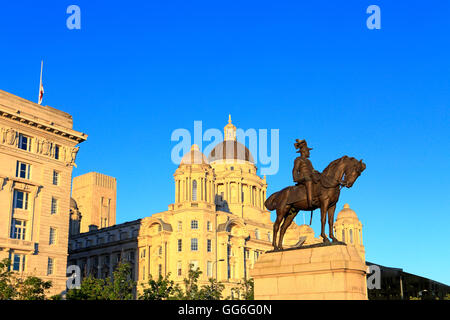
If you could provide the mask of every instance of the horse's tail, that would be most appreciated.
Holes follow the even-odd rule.
[[[267,200],[266,200],[264,204],[266,208],[270,211],[276,209],[277,205],[277,201],[278,197],[281,192],[281,191],[273,193]]]

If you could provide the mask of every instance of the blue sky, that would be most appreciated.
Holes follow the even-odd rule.
[[[280,168],[278,174],[267,177],[269,194],[291,183],[291,170],[295,154],[292,142],[297,138],[305,138],[313,148],[311,159],[316,169],[323,170],[329,162],[345,154],[364,160],[368,167],[352,189],[343,190],[338,208],[348,202],[362,221],[367,260],[407,271],[450,284],[450,254],[448,236],[450,221],[449,121],[450,87],[450,5],[448,1],[133,1],[42,1],[5,1],[0,12],[0,89],[33,101],[37,99],[40,62],[44,58],[44,103],[72,114],[75,129],[87,133],[90,138],[81,145],[74,176],[96,170],[118,179],[118,224],[165,210],[174,199],[173,174],[177,166],[171,162],[170,153],[176,143],[169,139],[176,128],[193,130],[194,120],[202,120],[204,129],[224,127],[230,112],[237,128],[280,129]],[[66,7],[76,3],[81,9],[81,30],[69,30],[66,26]],[[376,3],[381,9],[381,30],[369,30],[366,26],[366,7]],[[317,234],[320,230],[317,212],[312,223]],[[304,222],[301,213],[296,221]]]

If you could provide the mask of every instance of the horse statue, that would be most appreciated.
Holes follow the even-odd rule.
[[[283,237],[287,229],[300,210],[307,211],[312,211],[320,207],[321,215],[321,236],[324,242],[330,242],[324,231],[328,212],[329,236],[334,241],[338,241],[333,234],[334,215],[340,192],[341,187],[351,188],[356,180],[361,174],[365,170],[366,166],[361,160],[359,161],[352,157],[344,156],[331,162],[323,171],[320,175],[319,181],[313,185],[312,199],[311,206],[308,206],[307,194],[304,185],[290,186],[272,194],[265,202],[265,206],[269,211],[276,210],[277,217],[273,227],[273,244],[274,250],[282,250]],[[282,222],[279,239],[277,244],[277,234]]]

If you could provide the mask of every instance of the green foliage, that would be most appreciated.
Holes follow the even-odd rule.
[[[240,282],[239,282],[238,286],[231,289],[233,293],[233,299],[238,300],[254,300],[254,281],[251,277],[250,279],[244,279]]]
[[[108,282],[103,279],[97,279],[91,276],[89,276],[84,278],[81,284],[79,289],[71,289],[67,291],[66,298],[68,300],[107,300],[107,290],[105,290]]]
[[[138,298],[141,300],[162,300],[175,299],[180,296],[181,290],[178,285],[175,285],[173,280],[169,280],[170,273],[163,278],[161,274],[156,281],[151,277],[148,283],[149,287],[144,289],[142,295]]]
[[[71,300],[129,300],[133,299],[133,292],[136,284],[131,278],[131,267],[129,263],[125,262],[120,262],[113,274],[113,279],[97,279],[91,276],[85,277],[83,280],[79,289],[70,289],[66,295],[66,299]]]
[[[200,300],[200,291],[198,285],[198,280],[200,276],[202,273],[199,268],[195,269],[194,271],[193,266],[194,265],[190,265],[189,271],[188,273],[188,277],[183,279],[185,289],[184,294],[183,294],[179,297],[183,300]]]
[[[22,300],[45,300],[45,290],[50,289],[52,285],[52,281],[44,281],[37,277],[30,276],[24,279],[17,279],[17,299]]]
[[[34,276],[29,276],[25,278],[20,277],[15,273],[10,270],[11,263],[9,259],[5,259],[0,262],[0,299],[3,300],[43,300],[46,298],[45,294],[46,290],[50,289],[52,285],[51,281],[46,281]]]
[[[221,283],[216,280],[217,279],[210,278],[209,280],[209,284],[207,285],[202,286],[201,290],[200,290],[198,299],[201,300],[218,300],[222,299],[222,291],[224,290],[225,286]]]
[[[11,262],[7,259],[3,259],[5,260],[0,261],[0,300],[9,300],[13,299],[16,295],[16,290],[13,283],[12,274],[9,270],[10,270],[10,268]]]

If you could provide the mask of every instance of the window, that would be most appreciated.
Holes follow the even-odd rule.
[[[162,276],[162,264],[159,264],[158,267],[158,272],[159,276]]]
[[[211,252],[212,247],[212,243],[211,239],[207,239],[207,252]]]
[[[211,229],[211,223],[209,220],[207,223],[207,231],[211,231],[212,227]]]
[[[191,220],[191,229],[198,229],[198,221],[196,220]]]
[[[198,239],[196,238],[192,238],[191,241],[191,251],[198,251]]]
[[[22,209],[24,210],[28,210],[28,206],[29,194],[26,192],[15,190],[14,193],[14,208]]]
[[[54,270],[54,259],[49,257],[48,259],[47,274],[48,275],[52,275]]]
[[[345,231],[343,228],[342,233],[342,241],[345,242]]]
[[[162,253],[162,246],[159,246],[158,249],[158,255],[160,255],[161,257]]]
[[[30,151],[31,149],[31,138],[22,134],[19,134],[19,142],[18,147],[23,150]]]
[[[177,231],[182,231],[182,221],[178,221],[177,227]]]
[[[58,211],[58,201],[57,199],[52,197],[51,206],[51,213],[52,215],[57,213]]]
[[[158,232],[161,232],[162,230],[162,225],[160,224],[158,224]]]
[[[178,276],[182,276],[182,263],[183,262],[179,261],[177,263],[177,274]]]
[[[354,244],[353,243],[353,230],[351,229],[350,228],[349,233],[350,243]]]
[[[259,230],[260,229],[255,229],[255,237],[256,239],[260,239]]]
[[[233,172],[234,168],[233,165],[232,167],[231,165],[230,170],[232,170]]]
[[[197,181],[195,180],[193,181],[192,190],[192,201],[197,201]]]
[[[269,231],[267,234],[268,240],[269,242],[273,240],[271,238],[271,234]]]
[[[54,147],[54,152],[55,150],[54,155],[54,157],[57,161],[59,158],[59,156],[60,146],[55,144]]]
[[[11,229],[11,233],[10,237],[13,239],[25,240],[26,234],[26,221],[22,220],[20,220],[12,219]]]
[[[177,250],[178,252],[182,252],[182,239],[178,239],[177,246]]]
[[[59,185],[59,177],[60,173],[59,172],[54,170],[53,173],[53,185]]]
[[[207,261],[207,276],[208,278],[212,278],[213,276],[212,267],[212,263],[211,261]]]
[[[21,272],[25,271],[25,255],[23,254],[17,254],[12,251],[11,250],[9,258],[11,262],[10,270],[12,271],[16,271]]]
[[[20,178],[29,179],[30,179],[31,165],[18,161],[17,160],[16,171],[16,177]]]
[[[141,258],[145,258],[146,254],[146,249],[144,248],[145,249],[141,249]]]
[[[56,240],[56,229],[51,227],[50,226],[49,239],[49,245],[51,245],[55,244]]]

